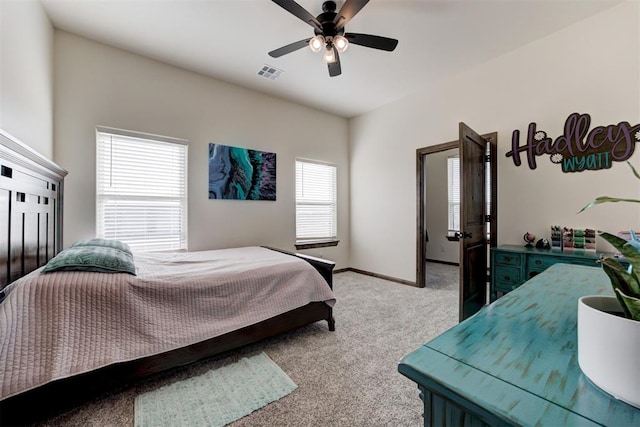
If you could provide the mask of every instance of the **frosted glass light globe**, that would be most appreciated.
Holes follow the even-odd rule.
[[[314,37],[309,41],[309,48],[314,52],[320,52],[320,51],[323,47],[325,43],[324,37],[320,35],[318,35]]]
[[[333,43],[338,51],[338,52],[342,53],[347,50],[347,49],[349,45],[348,39],[344,37],[339,35],[334,37],[333,42]]]

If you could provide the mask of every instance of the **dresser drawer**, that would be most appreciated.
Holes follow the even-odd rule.
[[[554,264],[563,262],[571,264],[572,262],[569,260],[562,260],[561,258],[549,256],[539,255],[532,255],[528,258],[527,267],[528,271],[542,271]]]
[[[598,259],[592,258],[590,259],[574,259],[569,263],[573,264],[586,266],[597,267],[601,267],[601,264]]]
[[[515,286],[521,285],[522,279],[519,267],[512,267],[508,266],[496,265],[494,273],[494,279],[496,284],[496,288],[500,288],[500,290],[505,290],[509,291]]]
[[[501,252],[495,252],[494,256],[494,260],[496,264],[507,265],[519,266],[522,261],[522,254],[518,254]]]
[[[495,291],[504,294],[508,293],[515,289],[519,287],[522,283],[511,283],[503,282],[499,280],[495,281]]]

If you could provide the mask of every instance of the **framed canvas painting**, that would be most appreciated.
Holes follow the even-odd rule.
[[[209,143],[209,199],[263,200],[276,201],[276,154],[274,153],[231,146]]]

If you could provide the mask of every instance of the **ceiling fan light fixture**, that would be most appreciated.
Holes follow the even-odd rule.
[[[333,63],[336,62],[336,56],[334,53],[333,47],[330,45],[328,45],[323,55],[323,58],[327,64]]]
[[[351,20],[370,0],[343,0],[340,10],[336,13],[336,1],[328,0],[323,2],[322,7],[323,12],[317,16],[312,15],[295,0],[271,0],[276,4],[314,29],[314,35],[308,38],[291,43],[269,52],[269,56],[277,58],[308,46],[314,52],[322,52],[323,59],[327,64],[330,78],[341,75],[341,54],[346,51],[350,44],[358,45],[369,48],[386,51],[393,51],[398,44],[398,40],[376,35],[345,32],[345,27]]]
[[[316,53],[321,51],[325,44],[325,40],[323,36],[321,35],[317,35],[309,40],[309,47],[312,51]]]
[[[349,45],[349,43],[348,39],[343,36],[339,35],[338,35],[333,38],[333,43],[336,48],[338,52],[342,53],[346,51]]]

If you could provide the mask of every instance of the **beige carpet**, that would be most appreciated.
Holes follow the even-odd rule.
[[[299,387],[295,392],[235,422],[230,426],[420,426],[422,409],[416,385],[397,372],[397,362],[403,356],[457,323],[458,294],[457,289],[457,267],[434,264],[431,269],[431,281],[426,288],[420,289],[350,272],[335,274],[334,287],[338,300],[335,308],[336,332],[329,332],[325,322],[319,322],[290,333],[252,345],[228,354],[173,371],[109,396],[82,406],[41,424],[55,426],[133,426],[134,414],[133,408],[135,396],[175,381],[191,377],[264,351],[283,369]]]

